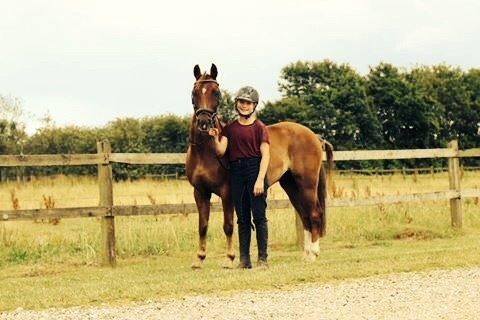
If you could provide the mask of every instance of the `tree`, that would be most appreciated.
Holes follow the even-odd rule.
[[[320,62],[299,62],[289,65],[282,69],[279,85],[283,97],[280,101],[267,104],[261,114],[267,118],[279,120],[294,119],[307,126],[315,132],[320,134],[334,144],[338,150],[361,149],[373,149],[383,146],[383,141],[380,129],[381,127],[373,108],[372,103],[365,91],[365,80],[359,75],[347,64],[338,65],[328,60]]]
[[[437,104],[432,103],[424,91],[413,82],[407,80],[405,73],[400,72],[397,68],[389,64],[382,63],[371,69],[366,82],[367,93],[371,98],[377,114],[382,126],[382,133],[388,148],[394,149],[417,148],[429,148],[438,147],[437,137],[439,136],[442,119],[442,108]]]
[[[142,127],[141,120],[132,118],[117,118],[117,119],[107,124],[102,133],[102,138],[106,138],[110,141],[112,152],[123,153],[145,153],[151,151],[145,146],[144,142],[146,134]],[[113,167],[113,175],[116,180],[136,179],[145,175],[147,171],[147,166],[141,165],[115,164]]]
[[[23,108],[21,99],[11,96],[4,96],[0,95],[0,119],[6,120],[10,122],[21,123],[21,119],[24,114],[24,110]]]
[[[225,123],[231,122],[232,121],[236,118],[237,114],[234,108],[234,98],[232,94],[226,90],[221,90],[221,96],[222,96],[219,107],[218,106],[217,112],[221,117],[221,121]]]
[[[258,114],[260,119],[266,124],[272,124],[284,121],[288,121],[300,123],[310,128],[315,127],[317,121],[314,115],[314,111],[301,97],[285,97],[278,101],[274,102],[267,102],[264,107],[259,110]]]
[[[189,129],[190,117],[181,117],[173,115],[167,115],[165,116],[151,117],[142,119],[142,128],[146,133],[144,141],[145,146],[152,152],[162,152],[181,153],[186,152],[187,148],[188,130]],[[175,165],[157,165],[148,167],[148,173],[155,174],[160,174],[183,173],[186,166],[177,164]]]
[[[468,93],[470,103],[470,107],[465,117],[471,120],[466,124],[465,130],[464,141],[462,141],[462,145],[466,148],[476,148],[480,147],[480,69],[470,69],[465,75],[464,73],[463,82]]]
[[[96,142],[101,136],[101,129],[74,126],[58,127],[50,125],[46,127],[39,128],[35,134],[28,138],[24,150],[25,154],[55,154],[96,153]],[[41,174],[45,175],[56,174],[96,174],[96,167],[92,166],[57,166],[53,167],[32,168],[30,171],[35,174]]]
[[[188,127],[190,121],[190,117],[181,117],[173,115],[165,115],[167,116],[148,117],[141,120],[142,129],[145,133],[143,142],[146,148],[152,152],[186,152],[187,148]]]
[[[18,128],[15,122],[9,121],[0,118],[0,154],[19,154],[22,150],[22,143],[26,135],[24,131]]]
[[[25,130],[25,125],[22,121],[22,117],[24,112],[21,100],[18,98],[9,96],[7,97],[0,95],[0,154],[17,154],[23,151],[23,146],[27,137]]]
[[[478,70],[473,69],[466,73],[459,68],[455,68],[445,65],[440,65],[429,67],[424,66],[413,69],[409,74],[408,78],[411,83],[426,96],[432,113],[439,117],[439,124],[438,145],[444,147],[451,139],[459,139],[459,143],[461,148],[475,147],[479,145],[479,138],[478,131],[480,119],[480,114],[478,104],[478,93],[480,89],[477,78]]]

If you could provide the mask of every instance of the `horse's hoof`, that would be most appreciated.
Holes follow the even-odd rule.
[[[223,263],[222,266],[222,268],[227,269],[233,269],[234,267],[233,259],[232,261],[231,259],[227,257]]]
[[[311,254],[313,254],[316,258],[320,253],[320,247],[318,239],[317,241],[311,244],[310,250]]]
[[[202,262],[204,261],[199,260],[198,261],[194,261],[191,266],[192,269],[198,269],[202,268]]]
[[[305,252],[303,258],[305,261],[310,262],[315,262],[316,260],[316,255],[311,252]]]

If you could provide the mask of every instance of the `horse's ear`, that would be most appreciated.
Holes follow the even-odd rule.
[[[218,74],[217,68],[215,64],[212,63],[212,65],[210,71],[210,76],[214,79],[216,80],[216,78]]]
[[[195,65],[194,69],[193,72],[194,70],[194,75],[197,81],[201,76],[201,71],[199,66],[197,65],[199,64]]]

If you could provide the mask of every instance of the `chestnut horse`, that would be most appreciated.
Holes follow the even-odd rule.
[[[327,168],[331,168],[333,163],[333,147],[325,141],[320,140],[311,130],[302,125],[290,122],[282,122],[267,127],[270,140],[270,150],[271,158],[267,173],[267,178],[270,186],[278,181],[287,194],[291,202],[301,218],[304,229],[304,252],[307,259],[314,260],[319,253],[319,238],[325,234],[326,224],[326,217],[325,206],[327,173],[325,166],[322,166],[324,148],[327,156]],[[220,100],[220,90],[217,80],[217,67],[212,63],[210,74],[202,73],[197,64],[194,68],[195,83],[192,92],[192,102],[194,109],[194,114],[191,122],[186,164],[186,171],[188,179],[194,188],[194,195],[199,214],[199,247],[197,253],[197,258],[191,267],[200,267],[206,256],[206,239],[210,209],[210,200],[212,192],[222,199],[224,217],[223,227],[227,240],[227,256],[225,267],[232,267],[235,254],[232,241],[234,208],[230,192],[229,173],[223,159],[219,159],[216,155],[213,138],[208,135],[208,130],[214,126],[222,132],[222,126],[217,116],[217,110]]]

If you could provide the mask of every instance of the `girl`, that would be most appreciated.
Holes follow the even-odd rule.
[[[266,215],[266,193],[268,186],[266,179],[266,174],[270,159],[268,130],[265,125],[256,118],[255,110],[259,100],[258,92],[252,87],[247,86],[241,88],[236,95],[234,105],[239,117],[224,128],[224,135],[220,136],[218,128],[210,129],[209,134],[214,137],[216,152],[220,157],[226,153],[230,163],[231,185],[231,190],[237,216],[240,253],[240,268],[251,268],[250,251],[251,227],[252,214],[255,227],[258,250],[258,266],[268,268],[267,257],[268,229]]]

